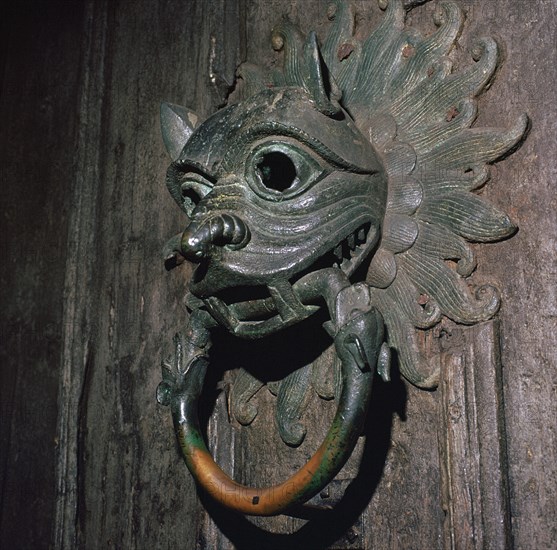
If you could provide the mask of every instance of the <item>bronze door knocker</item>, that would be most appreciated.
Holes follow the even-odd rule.
[[[351,453],[363,426],[375,371],[389,381],[391,349],[395,349],[400,371],[409,382],[423,388],[434,388],[438,377],[421,359],[416,333],[435,326],[443,315],[459,323],[471,324],[492,318],[501,303],[496,288],[487,285],[472,291],[465,280],[477,266],[469,242],[492,242],[511,236],[517,230],[507,216],[473,192],[489,180],[489,166],[521,142],[529,121],[524,114],[510,130],[472,127],[477,114],[476,97],[489,85],[500,60],[498,45],[492,38],[479,39],[471,52],[472,62],[460,72],[453,72],[450,55],[463,26],[463,13],[455,2],[442,2],[435,16],[436,32],[426,37],[405,26],[406,10],[401,0],[379,1],[385,13],[380,25],[363,41],[354,36],[354,18],[349,2],[338,0],[330,4],[330,32],[320,44],[314,32],[305,37],[287,20],[273,30],[273,46],[285,56],[282,70],[269,71],[247,64],[240,66],[238,99],[204,121],[186,108],[164,104],[161,111],[164,140],[173,161],[167,172],[167,188],[190,220],[184,231],[169,241],[164,252],[168,269],[186,260],[197,264],[188,289],[189,322],[184,333],[176,336],[174,357],[163,362],[163,380],[158,389],[158,402],[171,407],[176,433],[187,465],[199,485],[222,504],[243,514],[278,515],[311,498],[335,477]],[[264,338],[326,309],[329,319],[324,326],[333,341],[343,378],[336,416],[321,446],[307,464],[281,485],[261,489],[244,487],[227,476],[214,461],[206,447],[198,420],[198,405],[210,360],[211,332],[217,325],[244,339]],[[283,435],[296,445],[297,434]]]

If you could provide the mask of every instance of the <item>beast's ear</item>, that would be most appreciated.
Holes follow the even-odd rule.
[[[316,33],[313,30],[308,36],[304,48],[304,55],[307,72],[304,76],[305,86],[315,102],[319,111],[328,116],[336,116],[341,110],[339,102],[341,95],[340,91],[329,72],[321,55],[317,41]]]
[[[161,127],[163,140],[168,153],[173,161],[178,158],[184,146],[200,122],[200,117],[190,110],[184,107],[168,103],[162,103],[160,109]]]

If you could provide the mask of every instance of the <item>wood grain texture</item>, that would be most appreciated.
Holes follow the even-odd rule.
[[[557,77],[557,68],[550,58],[555,56],[557,16],[555,3],[541,0],[527,3],[500,0],[488,5],[468,1],[472,32],[485,33],[492,28],[506,47],[505,62],[480,107],[479,124],[492,120],[502,124],[511,122],[518,113],[527,112],[532,120],[532,129],[525,143],[515,154],[494,167],[492,180],[484,190],[486,197],[505,208],[519,227],[519,233],[509,241],[478,249],[478,261],[482,278],[496,282],[502,292],[503,302],[500,314],[501,352],[510,483],[513,545],[519,549],[557,547],[557,380],[557,227],[555,215],[557,204],[556,184],[557,162],[554,153],[557,146],[557,93],[554,84]]]
[[[186,318],[181,298],[187,272],[170,278],[163,270],[161,245],[185,223],[164,187],[164,172],[169,161],[163,148],[159,127],[159,102],[164,99],[181,104],[186,99],[202,116],[214,111],[224,101],[228,84],[212,76],[216,69],[232,83],[238,47],[236,34],[230,35],[226,44],[217,45],[216,38],[226,36],[225,28],[237,28],[233,4],[190,2],[185,6],[174,3],[93,2],[87,3],[80,79],[84,86],[81,94],[77,182],[72,200],[71,239],[66,270],[65,334],[60,395],[64,407],[59,419],[62,452],[59,461],[59,486],[55,546],[69,548],[101,545],[134,548],[173,546],[179,539],[186,548],[195,546],[195,528],[198,509],[193,482],[181,469],[167,412],[155,404],[154,393],[160,378],[159,364],[166,342]],[[206,39],[194,40],[200,33]]]
[[[439,441],[441,460],[442,503],[446,513],[444,524],[444,547],[452,549],[461,548],[509,548],[511,544],[510,513],[507,472],[506,439],[504,420],[498,324],[492,320],[476,326],[463,328],[446,323],[441,337],[442,369],[439,390]]]
[[[75,162],[75,138],[78,126],[75,109],[79,95],[78,68],[80,57],[79,43],[83,10],[80,4],[53,0],[47,4],[25,1],[3,5],[0,20],[0,193],[2,208],[0,219],[0,305],[0,548],[39,548],[47,546],[53,531],[53,512],[55,504],[56,425],[58,410],[57,395],[60,373],[65,255],[68,240],[69,194]]]

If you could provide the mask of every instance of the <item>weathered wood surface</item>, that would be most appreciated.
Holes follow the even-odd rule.
[[[554,83],[557,78],[557,66],[547,56],[555,58],[556,46],[557,6],[551,1],[521,2],[501,1],[473,4],[471,29],[483,34],[493,28],[506,46],[506,60],[485,100],[480,103],[479,125],[485,121],[512,121],[519,112],[527,111],[532,120],[532,130],[522,148],[507,160],[498,164],[484,192],[491,200],[505,207],[519,227],[519,233],[509,241],[481,249],[477,257],[484,280],[495,280],[502,290],[503,306],[500,313],[501,353],[510,484],[513,544],[520,549],[557,547],[557,377],[557,247],[556,194],[557,166],[555,152],[557,148],[557,95]]]
[[[159,104],[162,99],[180,103],[187,98],[202,116],[214,111],[224,100],[227,89],[221,79],[232,82],[238,54],[238,36],[228,30],[238,28],[237,13],[223,1],[210,3],[162,3],[96,2],[87,3],[82,80],[90,83],[81,96],[81,116],[88,122],[80,135],[81,170],[70,234],[75,238],[67,260],[66,288],[70,297],[66,308],[62,398],[65,405],[59,429],[65,439],[59,474],[64,483],[59,495],[55,543],[64,547],[101,545],[136,548],[173,546],[180,540],[184,547],[195,547],[195,528],[198,511],[192,479],[180,472],[167,411],[156,405],[154,394],[160,378],[160,359],[169,337],[185,320],[181,296],[186,273],[167,276],[161,260],[161,245],[184,224],[164,188],[164,175],[168,160],[160,139]],[[93,250],[94,263],[84,264],[83,259]],[[211,37],[223,39],[218,51]],[[196,40],[199,32],[206,39]]]
[[[1,421],[0,546],[7,547],[230,548],[443,548],[444,540],[440,460],[438,446],[440,392],[422,392],[397,380],[389,385],[376,381],[365,441],[322,501],[336,500],[346,488],[347,497],[335,512],[305,520],[283,517],[248,521],[222,512],[204,500],[210,514],[203,512],[190,477],[176,450],[168,411],[154,403],[161,352],[186,318],[180,298],[187,271],[164,273],[159,251],[166,239],[181,229],[184,220],[163,186],[167,160],[159,134],[158,105],[161,100],[187,104],[205,116],[224,102],[240,60],[275,64],[280,56],[269,47],[270,28],[286,13],[305,30],[327,28],[327,3],[320,0],[166,0],[87,0],[71,3],[54,1],[13,3],[2,23],[2,92],[0,109],[3,199],[7,206],[3,219]],[[506,60],[490,92],[481,100],[479,124],[509,126],[523,110],[530,114],[534,126],[523,148],[493,170],[493,179],[482,192],[512,214],[521,231],[510,241],[480,249],[477,281],[494,280],[502,290],[504,302],[500,317],[502,378],[511,521],[511,548],[557,548],[556,253],[555,132],[555,3],[469,0],[461,2],[469,14],[463,44],[472,33],[499,35],[506,46]],[[313,398],[304,417],[309,436],[298,450],[284,446],[273,424],[274,399],[264,387],[256,397],[260,413],[250,428],[228,421],[225,392],[215,392],[215,409],[208,412],[210,442],[223,468],[246,482],[266,484],[281,480],[316,448],[334,411],[334,403]],[[362,29],[381,15],[373,0],[355,1]],[[413,11],[412,24],[428,30],[434,2]],[[260,349],[261,364],[280,361],[279,350]],[[241,347],[229,366],[241,365]]]
[[[161,245],[184,223],[163,185],[168,160],[159,134],[159,101],[188,102],[204,116],[222,104],[238,63],[239,47],[237,3],[222,2],[145,2],[85,1],[81,2],[15,3],[1,21],[9,32],[1,37],[9,45],[3,58],[2,120],[3,190],[9,208],[2,220],[11,238],[3,254],[2,279],[4,309],[2,387],[2,521],[0,547],[96,547],[194,547],[198,509],[193,482],[182,472],[176,477],[177,456],[167,414],[154,400],[162,349],[185,316],[179,297],[186,276],[167,277],[161,262]],[[220,48],[214,48],[210,36],[219,36]],[[210,71],[219,73],[213,83]]]
[[[3,4],[0,17],[0,192],[2,208],[0,219],[0,304],[0,548],[39,548],[47,546],[50,539],[55,501],[56,426],[58,409],[57,396],[59,383],[65,261],[68,236],[69,194],[75,162],[74,139],[79,128],[75,108],[78,102],[80,50],[79,46],[83,12],[81,5],[54,1],[47,3],[23,2]]]
[[[506,447],[498,324],[492,320],[473,327],[463,328],[447,322],[441,332],[441,375],[439,387],[439,444],[440,454],[442,505],[445,511],[444,532],[444,547],[449,549],[468,548],[481,549],[511,547],[511,536]]]

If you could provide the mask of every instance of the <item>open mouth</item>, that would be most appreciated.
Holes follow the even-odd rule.
[[[339,267],[347,276],[351,276],[368,254],[367,254],[376,242],[376,231],[371,229],[371,223],[368,222],[359,226],[320,258],[306,270],[304,270],[304,274],[313,271],[327,267]],[[296,279],[300,278],[299,274]]]
[[[209,297],[202,299],[205,306],[219,323],[238,336],[253,338],[264,336],[301,321],[316,312],[321,306],[315,305],[317,296],[309,291],[305,282],[311,276],[314,281],[321,276],[328,279],[341,279],[347,282],[349,277],[369,254],[370,250],[376,245],[377,231],[369,221],[360,225],[308,267],[289,279],[279,279],[266,286],[238,287],[224,289]]]

